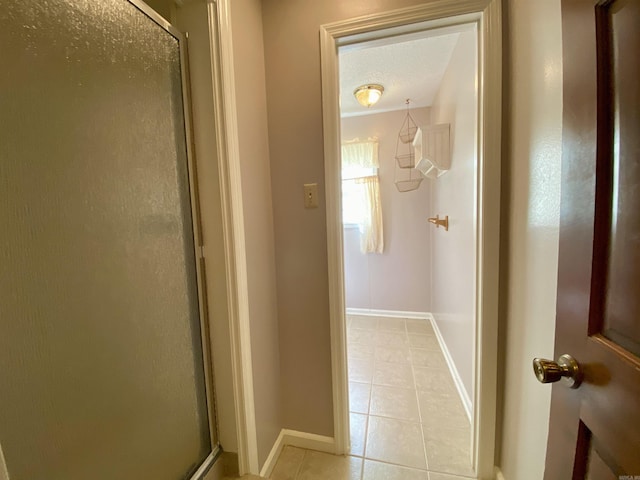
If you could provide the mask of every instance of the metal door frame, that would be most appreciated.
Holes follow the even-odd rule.
[[[218,438],[214,390],[212,354],[209,339],[210,335],[208,311],[206,292],[206,276],[198,190],[196,165],[194,158],[193,133],[191,122],[191,102],[188,63],[188,55],[187,36],[181,32],[149,6],[141,0],[126,0],[132,5],[172,36],[178,41],[180,64],[183,105],[183,114],[191,213],[191,220],[193,231],[196,274],[201,338],[203,357],[203,367],[205,375],[205,387],[210,439],[211,443],[211,452],[189,480],[201,480],[222,452]]]

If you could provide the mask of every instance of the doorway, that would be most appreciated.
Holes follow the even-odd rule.
[[[468,23],[339,47],[341,101],[343,250],[349,384],[350,455],[364,457],[364,477],[419,475],[420,470],[472,477],[471,459],[472,373],[475,327],[475,206],[477,162],[477,24]],[[387,86],[377,104],[363,108],[351,94],[361,84]]]
[[[475,317],[475,334],[471,342],[469,394],[472,405],[468,457],[470,469],[463,474],[483,478],[493,476],[493,453],[495,436],[496,367],[495,346],[497,342],[497,299],[499,218],[489,213],[499,211],[500,143],[500,6],[496,1],[488,1],[481,5],[473,2],[442,2],[437,5],[428,5],[322,26],[321,32],[325,150],[325,168],[327,203],[334,398],[334,428],[337,453],[346,453],[350,445],[347,361],[347,332],[349,321],[363,325],[364,317],[350,318],[346,309],[349,292],[345,287],[344,273],[347,258],[343,251],[343,234],[341,195],[342,184],[340,154],[342,139],[340,128],[339,93],[339,49],[406,35],[471,24],[476,25],[478,36],[478,74],[475,86],[478,95],[477,132],[478,144],[473,187],[474,197],[473,215],[475,222],[472,232],[475,237],[475,253],[472,309]],[[404,328],[409,343],[408,329],[431,327],[424,318],[398,321],[389,315],[386,319],[377,318],[377,325],[385,324],[387,328]],[[437,334],[429,331],[413,332],[425,338]],[[362,449],[366,458],[366,443]],[[376,311],[370,307],[368,314]],[[374,380],[370,391],[374,391]]]

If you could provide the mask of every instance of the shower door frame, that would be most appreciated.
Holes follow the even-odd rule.
[[[191,221],[193,233],[198,301],[198,309],[200,324],[200,333],[203,356],[203,366],[205,377],[205,389],[211,447],[211,452],[188,480],[201,480],[210,469],[222,452],[220,447],[216,415],[214,389],[212,354],[210,346],[210,334],[207,299],[205,263],[199,201],[196,164],[194,154],[190,88],[188,66],[188,55],[187,36],[181,32],[149,6],[141,0],[126,0],[178,41],[180,65],[184,129],[191,214]]]

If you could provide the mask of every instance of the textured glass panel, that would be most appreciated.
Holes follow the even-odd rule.
[[[185,479],[210,451],[186,162],[178,41],[125,0],[3,0],[0,10],[0,332],[0,440],[11,480]]]

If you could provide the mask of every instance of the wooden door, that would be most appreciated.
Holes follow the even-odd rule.
[[[562,0],[563,51],[563,151],[560,249],[555,354],[571,354],[582,365],[584,380],[578,389],[572,389],[560,382],[553,385],[545,480],[640,478],[640,74],[640,0],[619,0],[595,2],[591,0]]]

